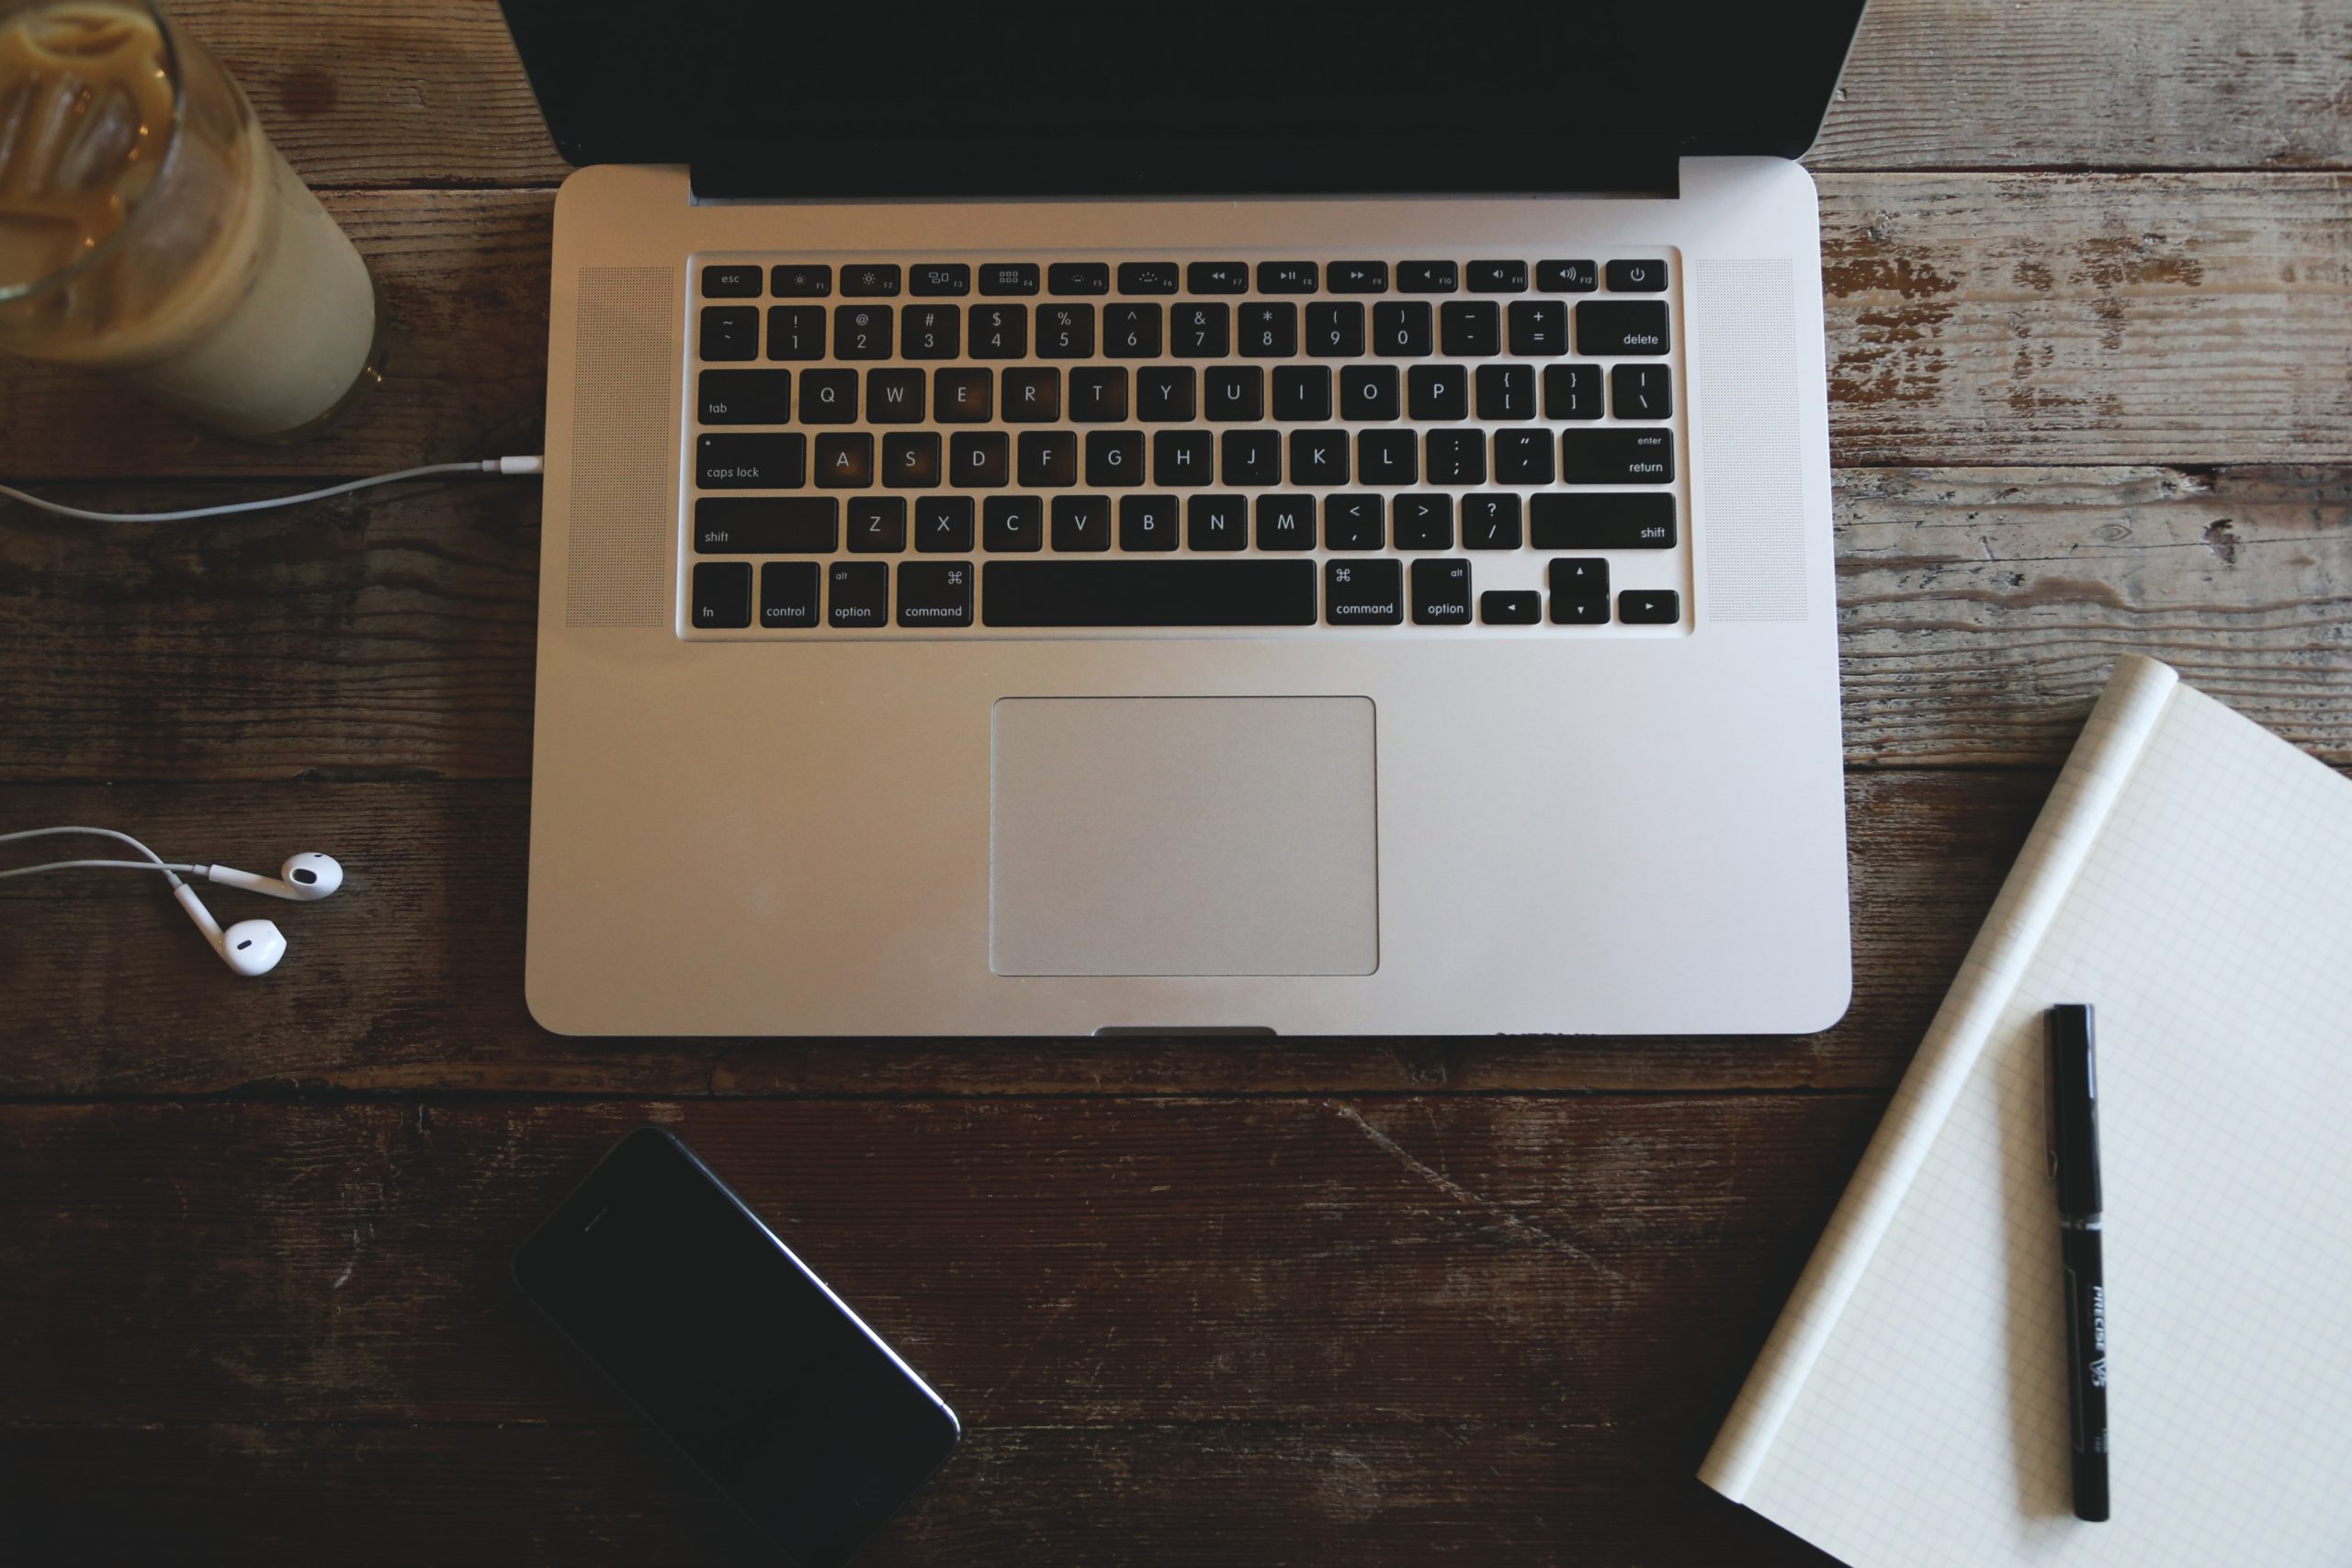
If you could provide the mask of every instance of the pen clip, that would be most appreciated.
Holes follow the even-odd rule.
[[[2055,1182],[2059,1168],[2057,1125],[2057,1009],[2052,1008],[2044,1012],[2043,1096],[2045,1157],[2045,1180]]]

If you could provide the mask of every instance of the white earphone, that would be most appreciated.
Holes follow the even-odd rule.
[[[288,944],[277,926],[268,919],[242,920],[223,930],[178,874],[184,873],[220,884],[292,901],[314,901],[330,896],[343,885],[344,874],[338,862],[325,854],[309,851],[288,857],[276,879],[217,864],[167,863],[136,838],[108,829],[62,827],[0,834],[0,844],[22,840],[63,835],[101,835],[130,845],[147,857],[144,861],[74,860],[0,871],[0,879],[49,872],[77,869],[127,869],[162,873],[171,885],[174,896],[226,964],[241,976],[255,976],[267,973],[284,957]]]

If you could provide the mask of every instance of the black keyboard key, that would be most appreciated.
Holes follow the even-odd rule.
[[[1401,416],[1400,377],[1396,367],[1383,366],[1353,366],[1342,368],[1340,380],[1340,413],[1343,419],[1369,421],[1394,421]]]
[[[1464,548],[1515,550],[1521,545],[1521,505],[1520,496],[1505,493],[1481,492],[1464,497],[1461,505],[1462,537]]]
[[[820,487],[833,489],[866,489],[874,484],[874,437],[869,434],[828,434],[816,437],[815,483]]]
[[[1170,561],[989,561],[983,566],[982,624],[1005,627],[1222,626],[1306,626],[1316,623],[1315,570],[1311,561],[1211,560],[1183,559]]]
[[[770,292],[777,298],[828,298],[832,290],[832,273],[830,265],[789,264],[774,266],[770,276]]]
[[[934,418],[940,423],[985,423],[992,418],[994,372],[986,368],[951,368],[933,372],[933,398]],[[1019,372],[1007,372],[1008,378]]]
[[[1451,357],[1474,358],[1492,357],[1500,354],[1500,311],[1493,301],[1447,301],[1440,309],[1441,342],[1442,351]]]
[[[1331,264],[1327,283],[1328,291],[1336,294],[1371,294],[1386,292],[1389,283],[1389,270],[1386,262],[1372,261],[1343,261]]]
[[[1561,259],[1539,261],[1536,270],[1536,288],[1544,293],[1582,293],[1596,290],[1599,285],[1598,270],[1592,261]]]
[[[1040,498],[1033,496],[990,496],[984,499],[982,509],[982,548],[991,553],[1040,551],[1044,544],[1044,506]]]
[[[1620,420],[1641,421],[1668,419],[1673,413],[1669,367],[1660,365],[1623,365],[1611,371],[1611,399],[1613,414]]]
[[[1385,430],[1367,430],[1358,433],[1356,456],[1357,483],[1384,486],[1410,485],[1418,480],[1419,440],[1411,429],[1400,428]]]
[[[858,371],[829,368],[803,371],[800,378],[801,422],[805,424],[844,424],[855,423],[859,400]]]
[[[853,498],[849,506],[849,524],[846,546],[851,554],[896,554],[905,550],[907,507],[906,498],[894,496],[867,496]]]
[[[1667,307],[1661,301],[1597,300],[1581,301],[1575,310],[1576,348],[1580,355],[1611,356],[1661,356],[1670,352],[1670,337]]]
[[[1178,544],[1178,501],[1170,495],[1132,495],[1121,498],[1119,512],[1120,533],[1119,548],[1130,552],[1159,552],[1174,550]]]
[[[1133,489],[1145,482],[1145,436],[1141,431],[1095,431],[1085,434],[1086,484],[1092,489]]]
[[[1326,624],[1334,626],[1348,625],[1393,626],[1402,624],[1402,563],[1394,559],[1326,560],[1324,574]]]
[[[1488,421],[1531,420],[1536,417],[1536,379],[1533,367],[1505,365],[1479,366],[1474,378],[1478,419]]]
[[[1283,367],[1272,371],[1272,413],[1277,421],[1288,422],[1329,420],[1332,416],[1332,372],[1328,367]]]
[[[1374,307],[1374,354],[1383,357],[1426,357],[1434,352],[1433,311],[1426,301],[1384,301]]]
[[[1001,489],[1008,481],[1010,439],[1005,434],[997,432],[956,432],[951,437],[949,452],[949,483],[958,489]]]
[[[1206,430],[1160,431],[1154,434],[1154,479],[1159,485],[1182,488],[1199,488],[1213,483],[1214,434]]]
[[[947,562],[907,562],[899,569],[899,624],[902,626],[970,626],[973,617],[973,568],[966,561]]]
[[[869,423],[921,423],[924,419],[926,373],[919,369],[877,369],[866,373],[866,419]]]
[[[1173,295],[1179,290],[1179,273],[1176,264],[1170,262],[1128,262],[1118,265],[1116,276],[1118,292],[1124,295]]]
[[[1224,494],[1193,496],[1188,503],[1187,544],[1193,552],[1238,551],[1246,548],[1249,538],[1249,512],[1246,501],[1241,496]]]
[[[1540,486],[1552,484],[1555,477],[1553,434],[1546,426],[1498,429],[1493,437],[1493,482],[1509,485]]]
[[[1554,421],[1598,420],[1602,413],[1600,367],[1586,364],[1547,366],[1544,371],[1544,418]]]
[[[1027,351],[1029,308],[1023,305],[974,305],[967,311],[972,358],[978,359],[1023,358]]]
[[[1484,625],[1519,626],[1538,624],[1541,613],[1540,595],[1532,591],[1508,591],[1489,590],[1480,595],[1480,619]]]
[[[1219,302],[1194,302],[1173,307],[1171,319],[1172,352],[1181,358],[1219,358],[1229,353],[1229,306]]]
[[[959,355],[962,310],[954,305],[910,305],[901,308],[901,355],[909,360],[954,359]]]
[[[1671,590],[1626,590],[1618,596],[1618,613],[1621,625],[1678,625],[1680,619],[1679,593]]]
[[[1512,301],[1508,311],[1510,351],[1513,356],[1555,358],[1567,353],[1567,307],[1564,302],[1548,300]]]
[[[1456,292],[1459,287],[1458,268],[1453,262],[1424,261],[1410,261],[1398,264],[1397,270],[1397,288],[1406,293],[1447,294]]]
[[[966,553],[974,549],[976,508],[973,499],[967,496],[926,496],[916,499],[914,545],[917,551],[926,553]]]
[[[1335,551],[1377,551],[1385,547],[1385,532],[1380,496],[1362,492],[1328,495],[1324,504],[1324,548]]]
[[[1245,304],[1238,308],[1240,354],[1250,357],[1291,357],[1297,353],[1297,305],[1284,301]]]
[[[829,625],[838,628],[873,627],[887,624],[888,615],[888,565],[879,562],[834,562],[827,568]]]
[[[1101,552],[1110,548],[1111,507],[1110,499],[1100,495],[1056,496],[1052,502],[1052,548],[1058,552]]]
[[[1023,489],[1068,489],[1078,481],[1079,436],[1072,431],[1025,431],[1019,434],[1017,445],[1017,481]]]
[[[1313,294],[1317,290],[1319,268],[1314,262],[1262,262],[1257,267],[1257,290],[1262,294]]]
[[[1267,430],[1227,431],[1222,437],[1223,483],[1251,488],[1281,483],[1281,433]]]
[[[912,267],[910,278],[910,294],[918,297],[959,297],[970,294],[972,284],[971,267],[967,264],[922,264]]]
[[[1155,367],[1136,371],[1135,389],[1136,418],[1148,423],[1190,421],[1197,418],[1197,374],[1191,367]]]
[[[763,291],[763,273],[756,265],[733,264],[704,266],[701,273],[701,294],[706,299],[741,299],[760,297]]]
[[[1040,276],[1036,264],[990,263],[981,266],[978,278],[978,292],[984,296],[1033,296],[1039,292]]]
[[[1306,311],[1307,354],[1316,357],[1362,358],[1365,352],[1365,309],[1360,301],[1325,301],[1309,305]]]
[[[1394,548],[1402,551],[1425,551],[1452,549],[1453,543],[1453,497],[1442,493],[1416,491],[1396,495],[1391,503],[1391,536]]]
[[[771,561],[761,567],[760,579],[759,625],[764,628],[784,629],[815,626],[819,622],[820,566],[814,561]]]
[[[1345,431],[1328,429],[1302,429],[1290,432],[1290,483],[1313,486],[1345,484],[1349,476],[1349,443]]]
[[[724,362],[751,360],[758,358],[759,310],[752,306],[704,306],[700,313],[699,356],[706,361]]]
[[[1186,268],[1186,292],[1204,295],[1236,295],[1250,292],[1250,271],[1246,264],[1236,262],[1193,262]]]
[[[1674,435],[1669,429],[1568,431],[1562,435],[1562,481],[1570,485],[1666,484],[1674,479]]]
[[[1550,619],[1556,625],[1605,625],[1610,618],[1609,568],[1605,559],[1555,559],[1549,564],[1547,581],[1550,591]]]
[[[1002,374],[1003,421],[1010,423],[1054,423],[1061,418],[1062,389],[1060,370],[1045,367],[1007,368]]]
[[[697,629],[737,629],[751,626],[752,577],[751,565],[743,562],[701,562],[695,565],[692,576],[691,623]]]
[[[902,290],[901,268],[897,264],[859,264],[843,267],[841,276],[841,291],[843,298],[896,298]]]
[[[767,356],[770,360],[789,361],[821,360],[826,355],[826,312],[823,307],[797,307],[772,306],[767,311]]]
[[[1088,358],[1093,355],[1095,312],[1093,305],[1041,305],[1036,311],[1036,356],[1043,358]]]
[[[1205,374],[1205,417],[1212,422],[1258,421],[1264,417],[1263,369],[1256,367],[1226,367],[1210,368]]]
[[[1653,293],[1664,291],[1667,287],[1667,268],[1662,261],[1645,259],[1611,261],[1606,265],[1605,276],[1608,289],[1612,292]]]
[[[1110,287],[1110,268],[1106,264],[1058,263],[1048,266],[1046,277],[1048,292],[1057,296],[1098,296],[1107,294]]]
[[[1155,358],[1160,355],[1162,344],[1163,308],[1156,303],[1118,303],[1103,307],[1103,353],[1111,358]]]
[[[791,420],[790,372],[780,370],[703,370],[697,379],[697,416],[706,424],[783,424]]]
[[[882,481],[888,488],[925,489],[937,487],[941,481],[942,442],[936,432],[892,433],[884,436],[882,451]]]
[[[1128,413],[1128,372],[1123,368],[1085,368],[1069,372],[1069,416],[1076,423],[1103,423],[1124,421]]]
[[[1677,506],[1671,493],[1609,492],[1601,493],[1537,495],[1532,502],[1531,533],[1534,548],[1554,550],[1582,550],[1668,548],[1677,544]]]
[[[796,434],[702,434],[696,440],[696,487],[703,489],[798,489],[805,481],[806,437]]]
[[[1314,549],[1316,541],[1316,516],[1314,498],[1301,494],[1271,494],[1259,497],[1256,502],[1256,547],[1262,551],[1302,551]]]
[[[842,306],[835,307],[835,334],[834,357],[842,360],[871,360],[890,358],[893,347],[893,313],[889,306]]]
[[[1429,431],[1426,439],[1426,477],[1430,483],[1454,486],[1478,485],[1487,482],[1487,443],[1484,432],[1476,429]]]
[[[1408,416],[1413,420],[1430,422],[1466,420],[1469,416],[1468,375],[1465,367],[1453,364],[1412,367],[1407,378]]]
[[[741,555],[831,554],[836,547],[838,502],[831,496],[796,496],[748,498],[704,498],[695,502],[694,533],[695,553]]]
[[[1471,262],[1466,268],[1469,291],[1476,293],[1522,293],[1528,288],[1528,268],[1523,261],[1487,260]]]
[[[1412,618],[1416,624],[1447,626],[1471,624],[1471,579],[1470,561],[1459,558],[1417,560],[1410,567]]]

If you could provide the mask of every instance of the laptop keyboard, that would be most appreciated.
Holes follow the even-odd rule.
[[[1119,628],[1321,636],[1350,626],[1428,636],[1498,627],[1515,635],[1668,635],[1690,625],[1673,262],[1664,249],[1629,255],[1025,260],[695,258],[680,607],[685,635],[780,640],[857,636],[1098,635]]]

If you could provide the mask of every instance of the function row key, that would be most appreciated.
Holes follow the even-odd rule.
[[[705,299],[736,299],[757,298],[763,293],[763,270],[755,264],[706,265],[701,271],[701,293]]]

